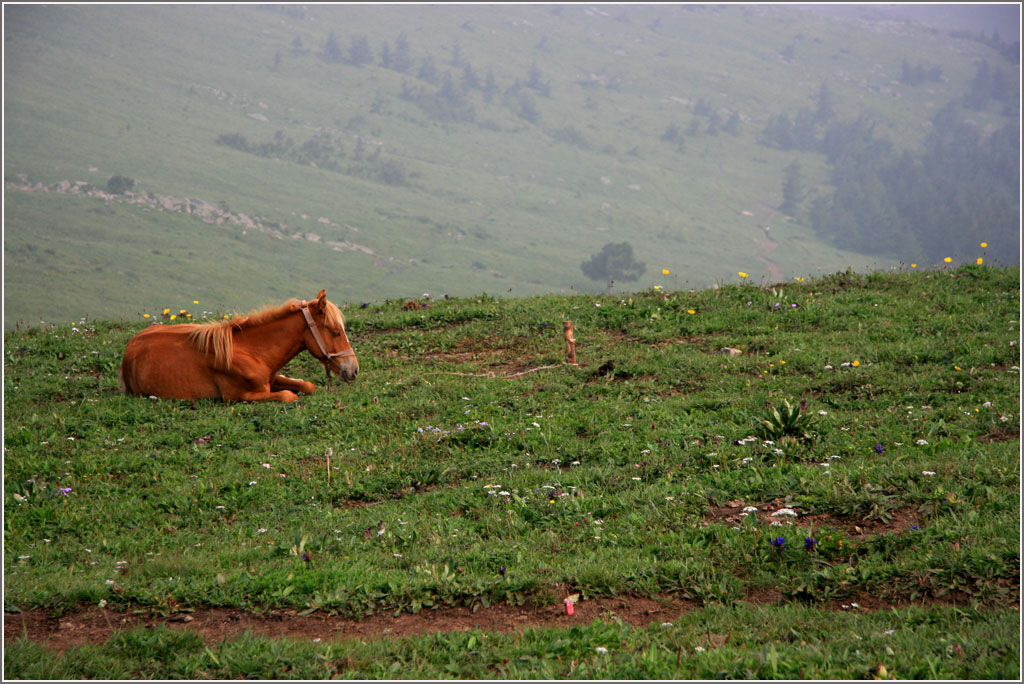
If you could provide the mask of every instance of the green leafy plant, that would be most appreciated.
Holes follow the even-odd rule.
[[[799,405],[793,406],[788,400],[784,400],[781,405],[770,407],[764,419],[760,420],[757,429],[757,435],[763,439],[770,440],[780,440],[784,438],[790,438],[800,441],[810,441],[814,439],[814,435],[811,431],[814,421],[814,416],[802,411]]]

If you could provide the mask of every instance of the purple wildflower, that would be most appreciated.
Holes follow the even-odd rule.
[[[874,449],[875,453],[881,454],[885,452],[883,445],[879,443],[875,445],[873,449]]]

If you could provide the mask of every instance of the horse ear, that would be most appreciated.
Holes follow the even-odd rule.
[[[316,298],[318,305],[322,305],[322,304],[326,297],[325,289],[321,289]]]

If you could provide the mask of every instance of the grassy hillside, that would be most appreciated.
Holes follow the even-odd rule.
[[[822,83],[828,83],[837,117],[867,116],[900,147],[917,149],[936,110],[967,93],[979,59],[1019,77],[1019,69],[986,45],[907,25],[832,20],[780,7],[639,7],[529,6],[354,6],[258,6],[5,6],[5,324],[65,321],[81,312],[118,317],[195,298],[242,310],[322,285],[337,301],[372,301],[430,293],[518,295],[604,289],[606,283],[585,278],[579,265],[608,242],[629,241],[647,273],[625,289],[660,284],[666,267],[694,287],[727,280],[740,270],[772,280],[922,260],[917,253],[870,257],[828,246],[810,227],[805,207],[830,191],[828,163],[820,153],[773,149],[757,142],[769,119],[813,105]],[[265,231],[217,230],[195,217],[145,209],[119,196],[109,199],[52,190],[62,180],[104,188],[115,174],[133,178],[136,193],[199,200],[256,219]],[[783,170],[796,159],[801,163],[804,210],[781,215]],[[899,85],[903,59],[941,67],[943,80],[924,86]],[[990,107],[972,114],[980,130],[993,130],[1020,115]],[[395,56],[402,36],[408,48],[408,69],[382,66],[384,45]],[[980,234],[992,244],[989,254],[1014,263],[1019,245]],[[353,65],[351,48],[365,38],[373,61]],[[326,44],[333,34],[343,61],[327,60]],[[681,130],[685,145],[664,138],[672,125]]]
[[[898,678],[1019,679],[1020,643],[1019,272],[970,264],[956,269],[865,275],[850,271],[772,288],[746,282],[703,291],[649,289],[624,296],[476,297],[437,301],[415,312],[390,303],[345,309],[362,372],[357,383],[318,391],[291,405],[150,400],[118,393],[116,371],[126,342],[144,323],[108,321],[4,333],[5,677],[402,677],[785,678],[864,678],[883,665]],[[292,630],[296,641],[194,632],[219,612],[247,624],[272,611],[266,634]],[[421,615],[419,631],[391,640],[368,639],[360,624],[378,635],[409,613]],[[578,367],[565,366],[560,322],[576,322]],[[320,365],[305,353],[292,361],[290,375],[319,378]],[[773,422],[771,410],[786,401],[797,410],[795,422]],[[145,618],[174,628],[118,630]],[[335,615],[362,620],[335,632]],[[574,594],[578,613],[566,616],[562,602]],[[472,633],[440,634],[472,623]]]

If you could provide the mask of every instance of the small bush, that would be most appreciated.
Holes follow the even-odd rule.
[[[115,175],[108,180],[107,187],[108,192],[115,194],[122,194],[133,189],[135,184],[135,180],[129,177]]]

